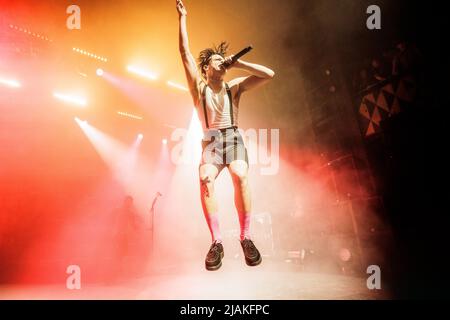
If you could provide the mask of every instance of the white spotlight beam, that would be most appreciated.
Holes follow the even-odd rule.
[[[21,84],[17,81],[16,80],[0,78],[0,84],[10,87],[14,88],[18,88],[21,87]]]
[[[128,71],[139,76],[152,80],[156,80],[158,78],[156,74],[149,71],[144,70],[138,67],[132,65],[128,65],[127,68]]]
[[[190,91],[187,88],[181,85],[171,81],[167,81],[167,85],[168,85],[175,88],[185,91]]]
[[[80,106],[85,107],[87,104],[86,100],[84,98],[68,95],[56,92],[54,92],[53,95],[55,98],[68,103],[74,104]]]

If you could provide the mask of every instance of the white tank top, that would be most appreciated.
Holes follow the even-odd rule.
[[[205,86],[206,86],[205,95],[205,105],[208,119],[209,129],[220,129],[227,128],[233,126],[237,126],[238,120],[238,107],[237,109],[233,103],[233,124],[231,123],[230,110],[230,103],[225,84],[222,89],[219,93],[214,93],[212,89],[203,82],[201,82],[199,86],[200,99],[199,100],[199,110],[198,114],[204,131],[208,129],[206,125],[206,121],[204,111],[202,94]]]

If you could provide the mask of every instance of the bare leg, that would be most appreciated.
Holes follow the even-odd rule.
[[[235,160],[230,163],[229,170],[233,181],[235,193],[235,204],[239,217],[241,232],[240,237],[242,241],[245,238],[250,238],[249,229],[251,210],[251,195],[248,180],[248,165],[245,161],[241,160]]]
[[[212,236],[212,241],[221,241],[221,237],[219,228],[218,215],[218,209],[217,202],[214,191],[214,183],[216,178],[218,174],[218,169],[214,165],[208,164],[202,164],[199,169],[200,187],[201,201],[204,214],[206,220]]]

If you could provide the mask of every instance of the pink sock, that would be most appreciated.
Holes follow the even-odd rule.
[[[218,214],[216,213],[214,214],[205,214],[205,217],[209,227],[212,239],[212,241],[222,242],[222,240],[220,232]]]
[[[251,213],[241,212],[239,213],[240,231],[240,240],[244,240],[246,238],[250,239],[250,221]]]

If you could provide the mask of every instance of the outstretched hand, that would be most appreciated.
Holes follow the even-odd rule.
[[[187,11],[182,1],[183,0],[176,0],[176,5],[178,13],[181,18],[181,16],[185,16],[187,15]]]

